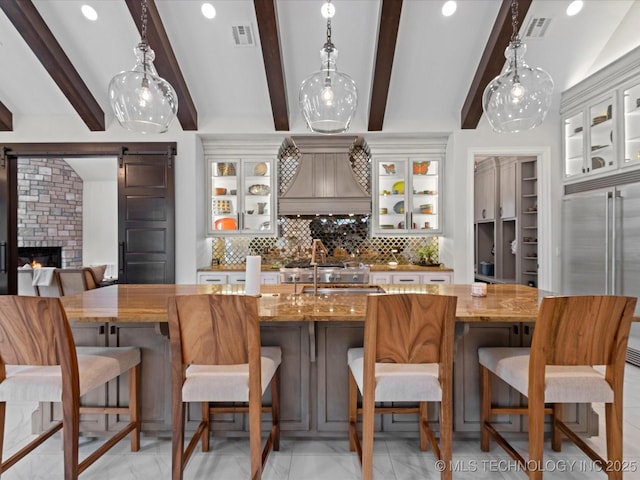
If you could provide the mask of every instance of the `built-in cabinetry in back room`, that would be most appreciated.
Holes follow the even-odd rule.
[[[474,168],[474,258],[475,280],[491,283],[518,283],[533,286],[538,286],[538,222],[537,157],[531,156],[500,155],[502,156],[476,156]]]

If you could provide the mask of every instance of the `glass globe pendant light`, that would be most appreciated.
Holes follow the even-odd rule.
[[[521,42],[517,32],[517,25],[518,5],[517,0],[513,0],[511,5],[513,31],[510,43],[505,52],[507,60],[507,66],[504,72],[492,80],[487,86],[483,94],[483,108],[487,118],[493,130],[499,133],[514,133],[534,128],[542,123],[550,107],[553,88],[553,81],[549,74],[540,68],[533,68],[524,63],[524,55],[526,51],[526,45]]]
[[[149,46],[146,39],[147,21],[147,7],[146,0],[142,1],[141,42],[135,47],[134,52],[138,61],[131,71],[123,71],[112,78],[109,85],[109,99],[116,117],[121,126],[129,130],[140,133],[163,133],[167,131],[171,122],[175,118],[178,107],[178,99],[175,91],[169,83],[158,75],[153,63],[155,56],[154,52]]]
[[[327,40],[320,52],[321,60],[321,69],[303,81],[299,91],[299,104],[308,127],[312,132],[327,134],[333,134],[344,133],[348,128],[357,108],[357,89],[354,80],[349,76],[336,70],[336,60],[338,52],[331,40],[331,17],[327,16]]]

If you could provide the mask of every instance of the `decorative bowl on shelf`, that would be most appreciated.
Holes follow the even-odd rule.
[[[405,185],[404,181],[398,181],[393,184],[392,188],[392,192],[395,194],[404,194],[405,189]]]
[[[404,201],[400,201],[396,203],[393,208],[394,212],[398,214],[402,214],[405,212]]]
[[[216,220],[214,223],[214,229],[217,230],[236,230],[237,228],[237,224],[235,220],[236,219],[226,217]]]
[[[251,185],[248,190],[250,194],[255,195],[266,195],[270,193],[270,189],[268,185],[258,184],[254,185]]]
[[[254,171],[254,175],[258,176],[262,176],[266,175],[267,171],[267,164],[263,162],[262,162],[255,164]]]
[[[217,166],[217,170],[218,176],[232,176],[236,175],[235,167],[234,163],[218,163]]]

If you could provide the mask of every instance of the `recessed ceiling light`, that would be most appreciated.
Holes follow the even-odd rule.
[[[88,5],[82,5],[81,9],[82,13],[85,17],[86,18],[91,21],[96,21],[98,17],[96,10],[92,7]]]
[[[573,16],[580,12],[583,7],[583,1],[581,0],[573,0],[569,5],[566,10],[566,14],[569,16]]]
[[[332,18],[335,14],[335,7],[332,3],[328,2],[327,2],[322,5],[321,9],[321,13],[324,18]]]
[[[214,6],[210,3],[203,3],[201,9],[203,16],[207,18],[208,19],[213,19],[216,15],[216,11]]]
[[[456,12],[457,6],[456,1],[452,0],[448,0],[443,4],[442,8],[442,12],[443,16],[447,17],[452,15]]]

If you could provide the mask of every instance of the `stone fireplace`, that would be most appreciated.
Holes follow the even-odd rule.
[[[21,267],[28,263],[34,266],[37,264],[42,267],[53,267],[62,268],[62,247],[58,246],[56,247],[18,247],[18,266]]]
[[[74,268],[82,266],[83,237],[83,181],[71,167],[63,159],[21,158],[18,161],[18,243],[19,251],[26,247],[47,252],[48,247],[58,249],[56,266],[66,268]],[[45,253],[42,256],[48,259],[54,258],[57,254]]]

